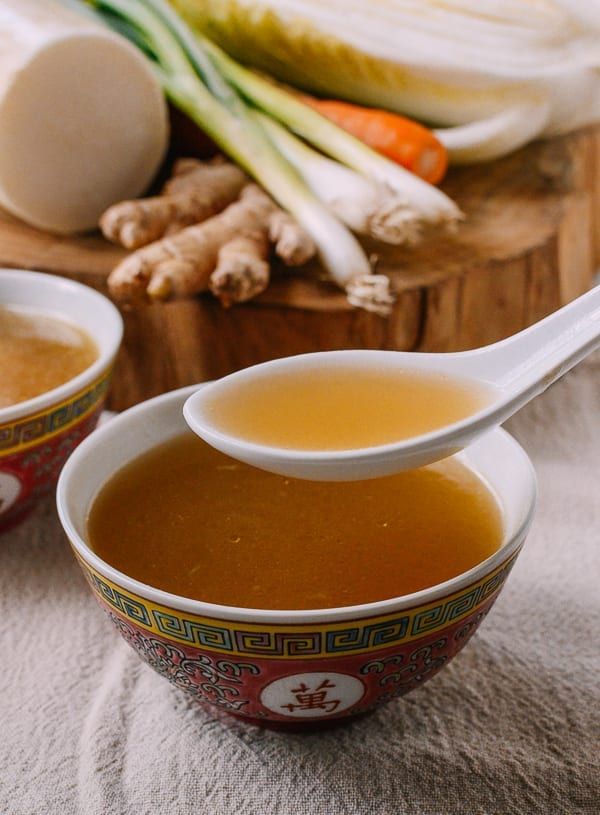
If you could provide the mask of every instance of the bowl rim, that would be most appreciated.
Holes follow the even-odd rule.
[[[67,295],[81,298],[86,297],[93,301],[96,308],[104,311],[106,324],[112,333],[110,341],[104,351],[98,347],[97,338],[89,327],[84,325],[76,318],[57,309],[47,309],[48,314],[56,314],[57,318],[73,324],[88,334],[94,341],[98,348],[98,357],[92,364],[77,375],[61,385],[32,398],[0,409],[0,425],[38,413],[61,402],[84,388],[102,375],[112,362],[117,353],[121,343],[123,334],[123,321],[119,310],[106,296],[87,285],[49,273],[2,267],[0,271],[0,285],[4,280],[26,289],[33,284],[43,285],[63,291]],[[12,305],[8,300],[5,304],[0,300],[0,307]]]
[[[537,501],[537,477],[531,460],[520,444],[505,430],[497,428],[484,435],[483,439],[500,438],[521,461],[528,478],[528,493],[526,497],[526,509],[515,531],[493,554],[470,569],[448,580],[412,593],[363,604],[317,609],[259,609],[212,603],[184,597],[156,588],[129,576],[115,568],[99,557],[79,534],[71,518],[67,503],[70,481],[76,477],[77,469],[96,447],[104,444],[117,432],[122,420],[135,416],[138,420],[159,405],[169,401],[183,400],[206,382],[167,392],[138,404],[115,417],[87,437],[72,453],[61,472],[56,491],[57,509],[60,521],[72,547],[82,561],[103,576],[125,590],[150,602],[198,617],[248,623],[298,626],[315,623],[330,623],[384,616],[424,605],[457,592],[488,574],[508,560],[520,547],[532,523]]]

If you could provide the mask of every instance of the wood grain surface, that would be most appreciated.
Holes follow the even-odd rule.
[[[147,306],[124,312],[125,338],[113,384],[111,406],[119,410],[163,391],[222,375],[245,366],[284,355],[327,349],[360,348],[437,351],[468,349],[502,339],[536,321],[589,288],[600,253],[600,127],[528,147],[504,159],[483,165],[452,169],[443,188],[457,200],[467,217],[455,236],[432,234],[419,248],[411,250],[371,243],[366,247],[376,257],[379,270],[390,275],[398,300],[389,319],[352,309],[339,291],[323,280],[316,264],[294,273],[277,270],[269,288],[258,300],[226,310],[208,295],[190,301]],[[106,293],[106,276],[124,253],[95,234],[68,239],[46,234],[0,212],[0,265],[51,272],[84,282]]]

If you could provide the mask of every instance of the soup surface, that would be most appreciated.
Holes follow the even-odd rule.
[[[332,450],[351,449],[388,444],[432,431],[465,418],[482,408],[490,401],[489,391],[476,384],[440,375],[425,374],[381,368],[342,367],[331,369],[272,372],[250,382],[229,382],[215,388],[205,404],[204,414],[218,431],[255,443],[298,450]]]
[[[369,602],[410,593],[446,580],[464,572],[494,553],[501,545],[503,533],[500,508],[487,486],[469,469],[451,458],[424,468],[376,480],[343,483],[294,480],[259,470],[224,456],[189,432],[150,450],[117,472],[104,486],[93,503],[87,523],[90,546],[102,559],[126,574],[152,586],[190,598],[222,604],[271,609],[300,609],[334,607]]]
[[[90,366],[99,355],[94,342],[86,333],[73,324],[39,311],[20,307],[0,306],[0,358],[2,362],[2,372],[0,378],[0,408],[24,401],[46,392],[70,380]]]

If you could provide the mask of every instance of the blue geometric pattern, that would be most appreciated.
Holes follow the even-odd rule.
[[[259,632],[257,631],[235,631],[236,650],[241,653],[269,656],[303,656],[318,655],[320,652],[321,636],[320,632],[301,633],[295,632],[275,632],[269,631]]]
[[[370,625],[326,632],[326,651],[333,653],[345,652],[358,649],[362,649],[374,646],[382,646],[402,640],[406,635],[410,619],[408,615],[395,619]]]
[[[66,428],[70,424],[87,412],[104,396],[109,384],[110,371],[99,381],[93,384],[91,388],[70,402],[60,405],[50,412],[43,415],[23,418],[14,423],[0,426],[0,451],[16,448]]]
[[[89,572],[89,576],[92,586],[106,602],[132,620],[136,622],[150,627],[151,623],[147,608],[140,602],[134,600],[128,596],[124,595],[104,582],[93,573]]]
[[[153,617],[160,632],[171,638],[175,638],[180,641],[203,646],[213,649],[229,652],[233,650],[230,631],[224,628],[203,624],[185,619],[153,609]]]
[[[399,617],[329,630],[286,630],[282,625],[263,630],[229,627],[187,618],[178,612],[148,607],[140,600],[129,597],[107,583],[94,573],[84,567],[92,587],[109,605],[134,622],[162,634],[169,639],[195,645],[218,652],[230,652],[269,657],[335,655],[357,651],[381,648],[406,640],[416,638],[466,616],[498,590],[508,575],[516,559],[516,554],[498,572],[479,585],[469,587],[462,594],[442,600],[438,605],[423,610],[409,611]]]
[[[428,632],[465,615],[477,606],[498,589],[504,582],[514,563],[514,558],[497,573],[484,583],[468,590],[464,593],[448,601],[442,601],[439,605],[415,614],[411,629],[411,634],[416,635]]]

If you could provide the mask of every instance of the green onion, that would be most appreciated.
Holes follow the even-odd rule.
[[[212,57],[207,55],[206,42],[198,40],[163,0],[88,0],[108,25],[126,36],[153,60],[155,70],[169,99],[198,125],[233,159],[260,183],[282,207],[288,210],[313,239],[324,267],[335,282],[346,291],[350,302],[381,314],[389,313],[390,308],[389,281],[380,275],[372,275],[368,258],[358,242],[347,228],[317,199],[294,168],[275,147],[241,97],[223,78]]]
[[[259,108],[284,124],[325,153],[377,182],[385,184],[403,196],[424,222],[453,225],[462,218],[462,213],[455,203],[440,190],[424,181],[397,164],[379,154],[305,104],[293,94],[237,63],[215,44],[198,33],[198,39],[210,54],[215,64],[226,78],[248,99]]]
[[[277,148],[295,167],[318,198],[325,203],[338,218],[355,232],[371,236],[389,244],[414,244],[420,236],[419,222],[414,211],[407,202],[387,186],[374,181],[339,163],[328,158],[309,147],[275,120],[257,111],[256,115]]]

